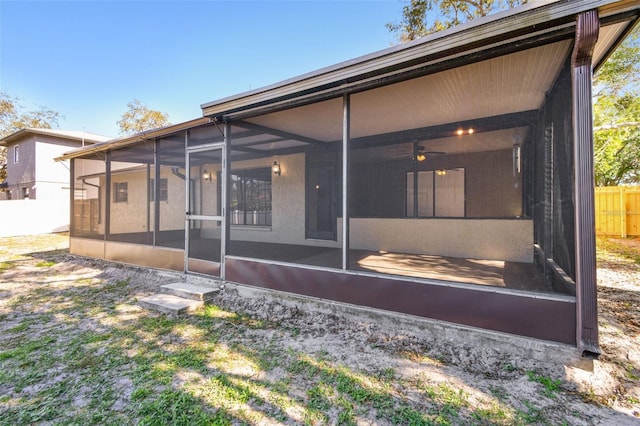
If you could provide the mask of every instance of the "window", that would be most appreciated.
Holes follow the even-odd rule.
[[[159,178],[159,201],[168,201],[168,178]],[[154,179],[150,179],[149,185],[150,191],[150,201],[153,202],[155,201]]]
[[[113,198],[115,203],[127,202],[128,200],[128,183],[126,182],[115,182],[114,185],[114,193]]]
[[[421,171],[417,172],[417,176],[412,172],[406,173],[406,217],[465,217],[465,172],[463,168],[447,169],[449,170]]]
[[[271,175],[271,168],[254,169],[237,171],[232,171],[230,181],[230,223],[233,225],[246,225],[269,226],[272,224],[272,198]]]
[[[14,147],[14,163],[18,163],[19,161],[19,146],[17,145],[15,146]]]
[[[23,187],[22,190],[22,198],[25,199],[29,199],[30,192],[28,187]]]

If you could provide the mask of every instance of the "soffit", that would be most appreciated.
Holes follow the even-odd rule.
[[[463,66],[431,75],[356,94],[351,97],[352,117],[352,138],[409,129],[503,115],[510,113],[539,109],[544,101],[545,93],[551,88],[570,52],[571,41],[563,41]]]
[[[553,84],[570,52],[571,41],[566,40],[487,60],[355,94],[351,98],[351,137],[354,138],[432,126],[537,109],[542,105],[546,93]],[[326,142],[342,140],[342,99],[334,99],[252,118],[249,122]]]
[[[628,27],[630,22],[625,21],[622,22],[601,27],[599,33],[598,40],[594,48],[592,63],[595,65],[600,63],[610,51],[612,45],[614,45]]]

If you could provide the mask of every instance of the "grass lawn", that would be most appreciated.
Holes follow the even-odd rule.
[[[0,424],[126,425],[341,424],[455,425],[460,424],[590,424],[595,421],[634,421],[633,416],[612,410],[613,403],[576,388],[563,378],[505,362],[492,371],[476,371],[451,359],[431,356],[428,350],[421,351],[381,344],[374,326],[334,318],[335,330],[313,313],[292,312],[276,321],[266,315],[237,312],[220,305],[210,305],[185,318],[174,319],[140,309],[137,299],[152,292],[159,284],[175,281],[177,275],[70,256],[65,248],[66,235],[45,236],[0,240]],[[635,394],[628,393],[626,403],[633,410]],[[635,363],[628,374],[638,374]]]

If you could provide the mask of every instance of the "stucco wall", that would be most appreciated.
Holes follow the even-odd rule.
[[[46,199],[53,200],[69,196],[69,161],[55,162],[54,159],[62,154],[80,146],[81,142],[67,140],[50,136],[29,134],[22,139],[9,144],[7,148],[7,177],[6,181],[11,192],[12,199],[16,200],[22,198],[22,187],[29,187],[29,199]],[[14,146],[19,146],[19,163],[14,163]]]
[[[111,182],[110,219],[110,229],[111,233],[131,233],[144,232],[148,231],[147,224],[148,210],[150,206],[148,202],[147,181],[146,170],[137,172],[113,174]],[[115,192],[114,188],[117,183],[124,183],[127,182],[127,189],[128,193],[126,202],[115,202]]]
[[[144,169],[129,172],[113,174],[111,180],[110,221],[110,233],[146,232],[153,229],[155,224],[154,204],[148,202],[147,186],[148,184],[146,166],[142,165]],[[185,180],[173,174],[170,167],[162,167],[160,171],[160,178],[167,178],[168,192],[167,201],[159,201],[160,230],[169,230],[184,229],[185,197]],[[115,182],[127,182],[128,193],[127,202],[114,203],[114,186]],[[149,230],[147,226],[147,216],[149,212]],[[100,188],[104,188],[104,180],[102,180]],[[104,189],[100,195],[104,198]],[[123,168],[122,162],[117,167]],[[127,163],[127,167],[135,166]],[[150,175],[154,176],[153,168]]]
[[[6,182],[11,193],[12,200],[17,200],[22,198],[21,187],[30,187],[30,197],[32,188],[35,184],[36,176],[36,144],[34,135],[16,142],[8,144],[7,149],[7,175]],[[19,159],[18,163],[14,163],[14,147],[19,145]]]
[[[350,219],[350,247],[356,249],[438,255],[463,258],[510,261],[531,263],[533,259],[533,221],[522,219],[505,220],[481,219]]]
[[[281,164],[281,176],[272,176],[272,227],[231,226],[231,240],[283,243],[330,247],[341,247],[340,241],[305,240],[305,157],[303,153],[293,155],[238,162],[232,164],[232,170],[265,167],[271,167],[276,159]]]
[[[35,158],[36,164],[36,177],[37,199],[56,199],[63,195],[68,196],[69,180],[69,161],[57,162],[53,159],[75,147],[64,144],[54,144],[36,141],[35,145],[36,154]],[[62,189],[66,191],[64,194],[61,193]]]
[[[175,230],[184,229],[185,211],[185,181],[171,172],[171,167],[160,167],[160,178],[167,178],[168,192],[168,197],[166,201],[159,201],[159,212],[160,218],[159,227],[161,231],[166,230]]]

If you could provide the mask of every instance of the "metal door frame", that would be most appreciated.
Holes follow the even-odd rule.
[[[226,189],[226,146],[224,142],[223,142],[190,147],[186,146],[185,153],[185,234],[184,263],[184,272],[188,274],[197,272],[189,270],[189,246],[191,225],[191,221],[199,220],[204,221],[216,221],[220,223],[221,232],[220,245],[220,257],[219,261],[220,267],[220,279],[224,280],[224,258],[226,250],[226,241],[225,210],[226,197],[224,196]],[[211,215],[195,215],[190,210],[190,204],[192,195],[190,158],[192,154],[219,150],[221,154],[221,176],[222,180],[221,185],[221,215],[209,216]],[[188,138],[188,132],[186,137]]]

